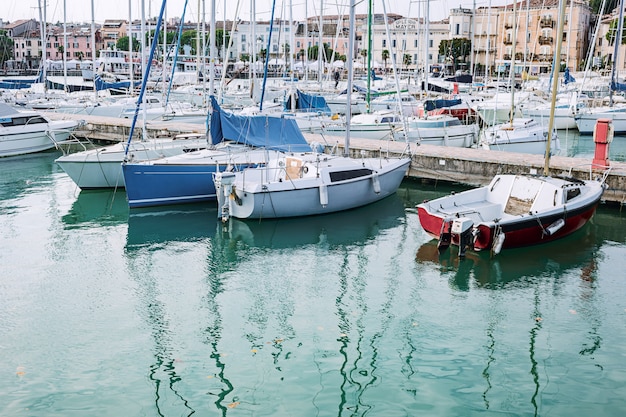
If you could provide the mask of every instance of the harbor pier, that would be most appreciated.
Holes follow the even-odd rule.
[[[407,176],[414,179],[454,182],[477,186],[488,184],[495,175],[505,173],[518,173],[543,174],[545,161],[543,155],[525,154],[473,148],[462,148],[416,144],[410,142],[409,147],[413,159]],[[85,138],[95,142],[116,142],[128,140],[132,119],[125,119],[57,113],[46,114],[53,119],[69,118],[86,122],[75,134],[80,138]],[[588,179],[591,171],[594,176],[601,177],[605,171],[602,167],[591,166],[592,159],[557,156],[551,156],[549,165],[550,175],[564,175],[584,179]],[[358,158],[363,154],[370,156],[389,153],[394,156],[407,152],[407,143],[400,141],[380,141],[367,139],[351,138],[349,148],[351,156]],[[608,187],[603,196],[603,201],[622,205],[626,204],[626,163],[609,161],[610,169],[606,181]],[[206,132],[204,125],[171,121],[150,121],[146,123],[147,137],[162,137],[186,134],[202,134]],[[304,132],[304,136],[309,143],[320,143],[328,147],[337,148],[340,153],[344,147],[344,139],[336,136],[323,136]],[[133,139],[140,139],[142,134],[140,113]]]

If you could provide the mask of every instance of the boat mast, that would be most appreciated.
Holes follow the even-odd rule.
[[[213,96],[215,91],[214,89],[215,75],[216,48],[216,0],[211,0],[211,11],[209,49],[210,60],[209,71],[209,87],[210,95]],[[223,36],[226,34],[224,29]]]
[[[616,81],[616,76],[618,61],[619,45],[621,44],[623,28],[623,20],[624,4],[624,0],[620,0],[620,5],[619,16],[617,24],[617,33],[614,42],[614,47],[613,60],[611,80],[609,100],[609,106],[612,107],[613,105],[613,93]]]
[[[63,58],[62,60],[63,64],[64,86],[64,92],[68,93],[67,74],[67,65],[66,61],[67,45],[67,35],[66,12],[66,0],[64,0],[63,5],[63,20],[64,18],[63,27],[63,46],[62,50]]]
[[[371,113],[371,87],[372,55],[372,48],[373,44],[372,37],[372,31],[373,9],[373,0],[368,0],[368,16],[367,21],[368,25],[367,44],[367,91],[366,95],[367,107],[367,113]]]
[[[509,83],[511,94],[511,100],[509,118],[510,124],[512,127],[515,111],[514,95],[515,87],[515,61],[516,47],[517,25],[517,6],[517,0],[514,0],[513,7],[513,20],[512,39],[511,62],[511,66],[509,76]]]
[[[350,0],[349,11],[349,36],[347,64],[347,81],[346,126],[346,133],[344,147],[344,156],[349,156],[350,131],[351,121],[351,99],[352,95],[353,61],[354,57],[355,35],[354,31],[355,23],[355,0]]]
[[[47,51],[46,47],[47,39],[46,8],[46,1],[44,1],[43,10],[43,16],[42,13],[42,9],[41,0],[38,0],[39,4],[39,12],[41,24],[40,31],[42,46],[41,72],[41,77],[43,83],[44,93],[44,97],[47,92],[46,82],[47,76],[47,64],[46,59],[47,55]],[[93,28],[92,31],[93,34]]]
[[[132,21],[132,4],[130,0],[129,0],[128,4],[129,22],[128,26],[128,30],[129,50],[128,48],[129,56],[129,85],[127,93],[130,96],[134,95],[134,91],[133,56],[133,47],[132,26],[133,22]]]
[[[429,90],[429,1],[431,0],[426,0],[424,4],[424,34],[425,38],[424,53],[424,99],[428,98]]]
[[[551,101],[549,121],[545,155],[544,175],[549,175],[549,165],[551,145],[554,123],[555,107],[558,85],[559,73],[561,58],[560,56],[563,39],[563,32],[565,13],[565,5],[567,0],[560,0],[559,18],[559,22],[557,34],[556,48],[553,63],[554,73],[552,81]]]
[[[96,49],[95,26],[94,3],[95,1],[91,0],[91,41],[92,63],[92,76],[94,79],[94,97],[97,101],[98,96],[98,92],[95,86],[96,62]],[[43,50],[45,51],[45,45]],[[45,52],[44,54],[45,57]]]

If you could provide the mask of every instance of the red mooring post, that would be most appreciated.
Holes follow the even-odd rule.
[[[609,166],[609,145],[613,138],[613,128],[611,119],[602,118],[597,120],[594,130],[594,134],[595,152],[593,161],[593,165],[600,168]]]

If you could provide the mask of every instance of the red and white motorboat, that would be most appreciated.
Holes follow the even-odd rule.
[[[495,176],[489,185],[436,199],[417,205],[418,214],[421,225],[426,232],[439,240],[438,245],[440,251],[447,249],[450,244],[459,245],[459,256],[464,257],[467,246],[477,251],[490,250],[497,255],[501,249],[533,245],[558,239],[580,229],[593,215],[606,187],[605,182],[608,173],[608,169],[597,179],[581,180],[570,177],[561,177],[503,174]]]

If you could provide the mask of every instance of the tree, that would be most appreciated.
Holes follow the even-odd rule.
[[[385,49],[384,51],[383,49],[381,56],[384,62],[385,70],[387,69],[387,60],[389,59],[390,55],[390,54],[389,50]]]
[[[13,55],[13,43],[12,39],[7,36],[6,31],[0,29],[0,64],[4,64],[8,60],[12,59]]]
[[[116,48],[119,50],[124,51],[128,51],[129,47],[129,40],[128,36],[122,36],[124,37],[120,37],[116,43]],[[141,45],[139,41],[135,38],[133,38],[133,46],[132,50],[135,52],[139,52],[141,48]]]
[[[360,54],[363,58],[363,65],[365,68],[365,62],[367,58],[368,54],[368,50],[366,49],[361,49],[359,52],[359,56]]]
[[[616,36],[617,36],[617,19],[615,19],[611,21],[609,28],[605,36],[606,40],[608,41],[610,45],[614,45],[614,41]],[[625,44],[626,42],[626,30],[622,30],[622,40],[621,44]],[[626,18],[625,17],[624,22],[626,22]]]
[[[319,57],[319,50],[318,45],[314,45],[310,47],[309,46],[307,55],[309,60],[316,60],[321,57]],[[331,49],[329,44],[328,43],[324,43],[323,45],[324,49],[323,54],[323,59],[326,60],[330,58],[333,54],[333,49]]]
[[[403,63],[406,69],[408,70],[408,66],[412,63],[412,58],[410,54],[404,54],[403,57]]]
[[[445,56],[445,57],[450,59],[453,65],[454,70],[455,72],[457,68],[457,64],[461,61],[466,61],[471,52],[471,42],[469,39],[459,38],[455,38],[451,40],[444,40],[440,42],[439,49],[439,55]]]
[[[589,4],[592,10],[592,13],[597,14],[601,13],[600,12],[600,8],[602,1],[603,0],[589,0]],[[618,7],[619,3],[619,0],[608,0],[605,6],[604,13],[608,13],[606,12],[609,11],[613,10]]]

